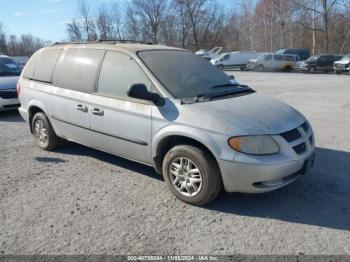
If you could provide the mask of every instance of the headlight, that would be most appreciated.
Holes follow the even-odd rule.
[[[231,148],[232,148],[237,151],[248,154],[259,155],[268,155],[278,153],[280,149],[278,145],[274,139],[271,136],[267,135],[262,135],[260,136],[246,136],[234,137],[230,138],[228,142]]]

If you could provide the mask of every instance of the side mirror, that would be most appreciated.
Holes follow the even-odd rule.
[[[235,79],[234,75],[230,75],[230,78],[234,80],[235,80]]]
[[[128,91],[127,94],[130,97],[142,100],[150,101],[157,105],[157,106],[161,106],[164,105],[165,102],[163,98],[157,93],[150,92],[144,84],[134,84],[130,86]]]

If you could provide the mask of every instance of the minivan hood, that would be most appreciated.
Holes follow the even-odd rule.
[[[216,132],[233,135],[251,135],[274,134],[279,134],[293,129],[301,125],[306,121],[305,117],[293,108],[286,104],[276,99],[266,95],[256,93],[229,99],[216,100],[209,102],[191,104],[187,113],[192,116],[192,121],[197,118],[198,122],[194,124],[209,130]]]
[[[17,84],[18,78],[18,76],[6,76],[4,77],[0,77],[0,90],[13,89],[15,89]]]

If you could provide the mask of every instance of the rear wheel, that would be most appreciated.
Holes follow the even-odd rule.
[[[316,70],[315,66],[311,66],[308,70],[309,73],[315,73],[316,71]]]
[[[163,161],[163,175],[166,182],[172,193],[184,202],[194,205],[198,205],[199,206],[207,204],[214,200],[220,192],[222,183],[219,169],[215,160],[206,152],[196,147],[188,145],[179,145],[169,150]]]
[[[262,65],[258,65],[257,67],[257,71],[262,72],[264,71],[264,66]]]
[[[292,71],[292,67],[290,66],[286,66],[284,69],[284,71],[288,72]]]
[[[33,134],[37,144],[41,149],[50,151],[56,148],[60,145],[60,140],[56,135],[48,119],[44,113],[40,112],[35,114],[32,120],[32,128]]]

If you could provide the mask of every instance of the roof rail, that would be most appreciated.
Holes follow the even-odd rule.
[[[146,42],[134,40],[120,39],[110,39],[112,40],[106,39],[99,39],[95,41],[83,42],[57,42],[53,43],[53,46],[61,45],[65,45],[72,44],[70,45],[88,44],[105,43],[115,44],[120,43],[126,43],[143,44],[152,45],[152,43],[150,42]]]
[[[154,43],[150,42],[147,42],[135,40],[123,39],[99,39],[95,42],[103,42],[120,43],[135,43],[151,45]]]

